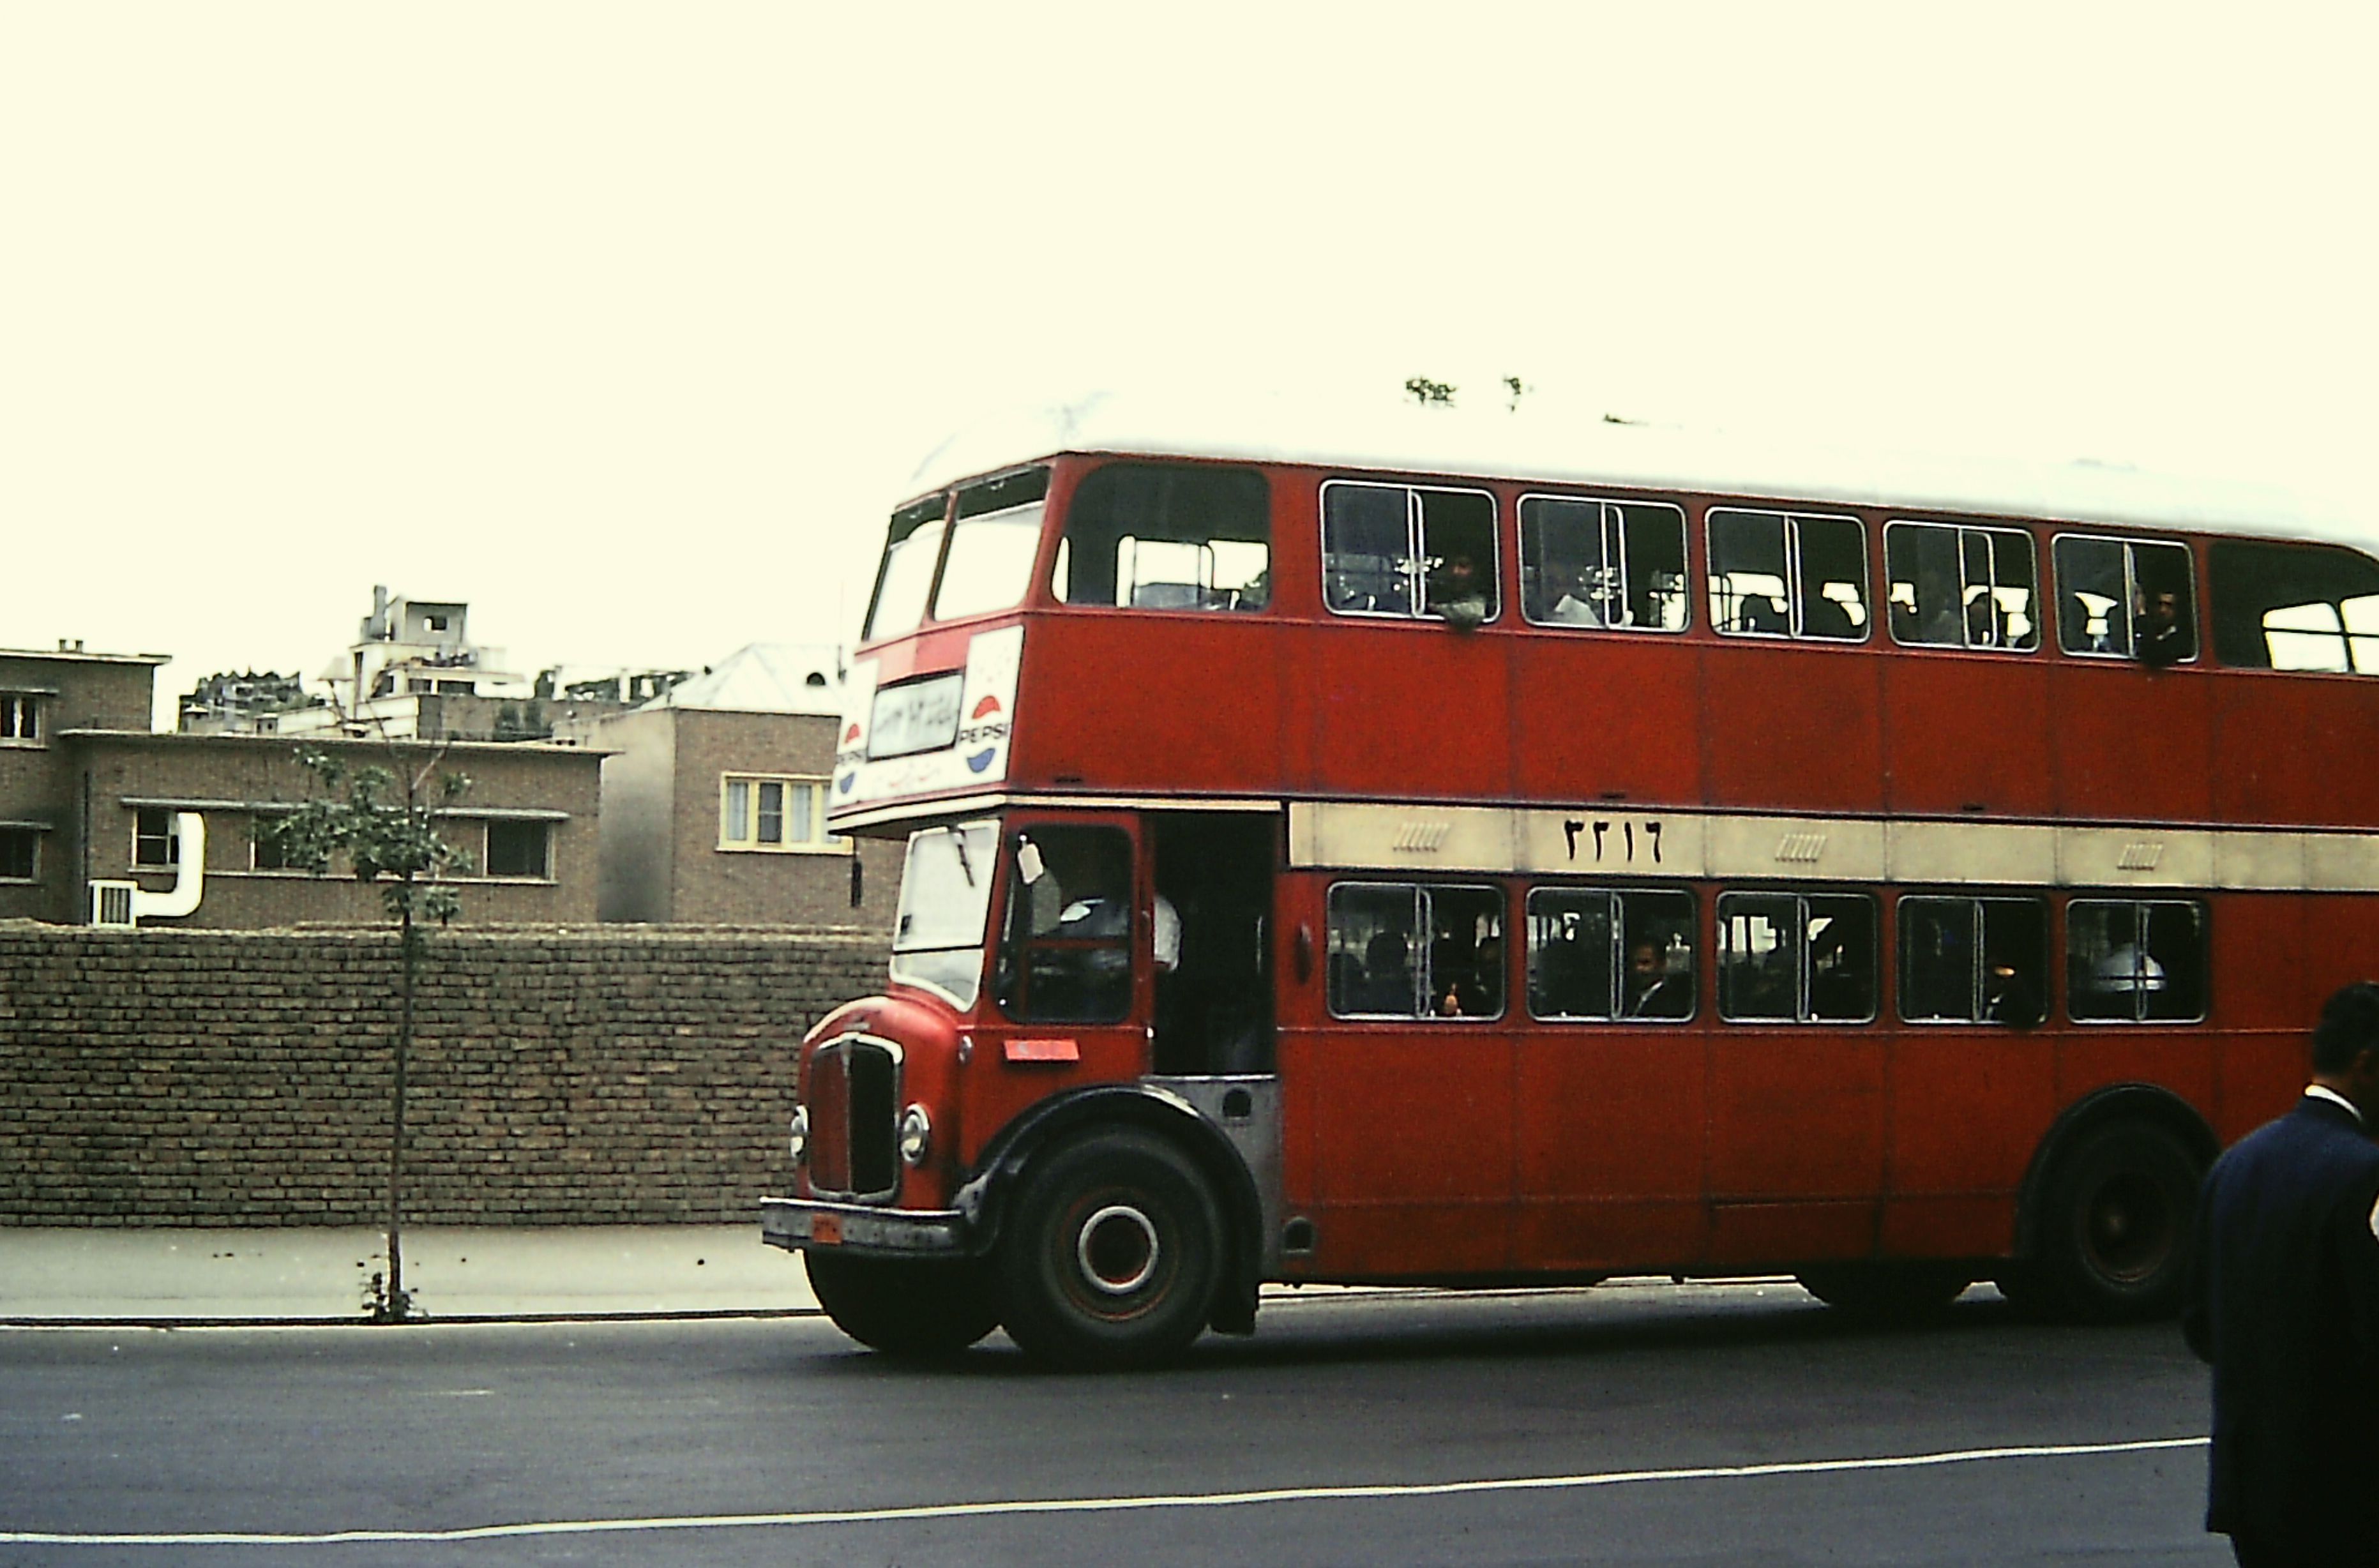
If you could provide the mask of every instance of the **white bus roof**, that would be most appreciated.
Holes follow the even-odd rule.
[[[2333,540],[2368,549],[2370,530],[2356,520],[2313,505],[2280,486],[2164,475],[2113,463],[2031,461],[1873,451],[1810,441],[1781,441],[1576,416],[1557,410],[1424,407],[1415,404],[1340,409],[1250,392],[1212,407],[1103,394],[967,430],[942,443],[918,467],[911,494],[919,496],[960,479],[1066,452],[1185,456],[1422,474],[1475,476],[1583,488],[1600,486],[1757,497],[1865,507]]]

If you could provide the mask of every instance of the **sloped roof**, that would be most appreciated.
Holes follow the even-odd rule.
[[[639,711],[670,707],[720,711],[839,715],[841,695],[839,651],[834,645],[756,643],[743,646],[704,673],[682,682],[644,706]]]

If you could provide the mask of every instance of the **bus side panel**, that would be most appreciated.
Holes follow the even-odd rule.
[[[1699,712],[1699,661],[1692,645],[1674,636],[1539,632],[1511,664],[1516,786],[1522,799],[1584,802],[1605,798],[1666,803],[1697,802],[1704,797],[1698,750],[1687,740],[1686,730]]]
[[[2073,660],[2054,669],[2049,704],[2056,717],[2053,741],[2059,812],[2070,818],[2193,822],[2208,820],[2213,800],[2209,728],[2210,683],[2195,667],[2151,671],[2127,662]]]
[[[1903,1026],[1892,1044],[1889,1196],[1883,1218],[1882,1248],[1889,1256],[1999,1257],[2013,1250],[2014,1197],[2044,1130],[2056,1116],[2056,1045],[2049,1035],[1983,1025]]]
[[[1014,776],[1018,781],[1043,786],[1144,790],[1160,778],[1168,794],[1243,790],[1264,772],[1284,749],[1279,681],[1290,661],[1281,657],[1293,629],[1247,617],[1189,613],[1161,617],[1152,612],[1086,612],[1035,619],[1026,637],[1024,687],[1036,706],[1016,720]],[[1152,636],[1161,634],[1162,657],[1151,657]]]
[[[2349,675],[2275,677],[2263,672],[2224,672],[2212,675],[2216,814],[2221,822],[2362,825],[2379,820],[2379,774],[2362,764],[2379,746],[2379,715],[2361,679]]]
[[[1884,1163],[1886,1052],[1878,1031],[1745,1024],[1726,1027],[1713,1033],[1709,1138],[1714,1263],[1765,1263],[1865,1256],[1875,1247]]]
[[[1508,795],[1511,716],[1507,700],[1503,637],[1455,630],[1436,621],[1372,624],[1341,621],[1311,635],[1304,645],[1310,655],[1284,674],[1315,683],[1317,783],[1328,793],[1380,794],[1383,780],[1394,780],[1393,794],[1414,798],[1497,798]]]
[[[2353,913],[2373,904],[2371,899],[2270,894],[2227,894],[2209,900],[2213,947],[2211,1017],[2222,1038],[2212,1128],[2226,1145],[2292,1105],[2308,1070],[2310,1027],[2324,998],[2336,985],[2317,986],[2310,981],[2333,909],[2351,925]],[[2374,932],[2366,924],[2354,939],[2364,962],[2370,965]]]
[[[1588,1025],[1533,1029],[1520,1037],[1517,1100],[1519,1186],[1516,1251],[1525,1267],[1618,1272],[1649,1265],[1689,1266],[1701,1260],[1708,1246],[1704,1135],[1707,1119],[1707,1048],[1701,1029],[1691,1025]]]
[[[1763,640],[1703,646],[1703,700],[1701,731],[1708,802],[1727,807],[1873,812],[1877,805],[1883,768],[1879,713],[1881,661],[1862,647],[1813,648]]]
[[[1979,808],[1994,814],[2041,817],[2053,810],[2047,667],[2042,661],[2018,662],[2000,655],[1910,654],[1883,657],[1884,724],[1889,762],[1884,791],[1889,809],[1898,814],[1952,815]]]
[[[2099,1089],[2124,1084],[2153,1084],[2164,1087],[2196,1109],[2212,1125],[2216,1105],[2216,1062],[2224,1043],[2216,1031],[2204,1027],[2119,1024],[2076,1024],[2063,1033],[2059,1053],[2057,1092],[2060,1108],[2075,1104]]]

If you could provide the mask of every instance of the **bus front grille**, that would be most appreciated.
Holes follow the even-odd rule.
[[[807,1099],[810,1116],[809,1176],[812,1191],[819,1196],[868,1200],[888,1200],[897,1195],[900,1173],[896,1143],[900,1084],[900,1052],[895,1044],[865,1036],[846,1035],[816,1048],[810,1068]]]

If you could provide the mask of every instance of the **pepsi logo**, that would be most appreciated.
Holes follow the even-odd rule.
[[[996,696],[986,694],[973,708],[971,717],[972,720],[979,721],[990,715],[996,714],[1001,711],[1002,706]]]
[[[845,744],[855,742],[861,734],[861,727],[854,721],[847,729],[842,738]]]

